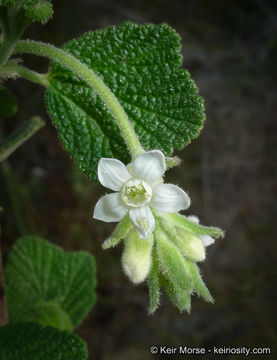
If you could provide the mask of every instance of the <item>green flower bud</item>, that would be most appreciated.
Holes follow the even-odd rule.
[[[185,230],[179,227],[176,227],[176,234],[177,235],[172,238],[173,241],[180,250],[181,252],[185,257],[194,261],[202,261],[206,258],[205,252],[205,248],[202,241],[198,236],[191,232]]]
[[[147,277],[151,267],[152,256],[151,255],[153,243],[153,235],[146,239],[141,239],[138,235],[136,231],[131,231],[126,238],[124,242],[125,247],[122,256],[122,261],[123,271],[132,282],[136,284],[143,282]]]

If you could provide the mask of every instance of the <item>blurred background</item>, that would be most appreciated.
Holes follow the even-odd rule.
[[[273,348],[276,341],[276,329],[273,315],[276,310],[276,235],[274,229],[276,222],[276,202],[274,198],[276,150],[275,145],[277,101],[276,83],[277,67],[277,2],[268,0],[190,0],[186,1],[176,0],[53,0],[55,16],[46,26],[32,25],[24,36],[59,45],[87,31],[121,23],[128,20],[143,24],[149,22],[157,24],[165,22],[174,27],[181,36],[183,45],[184,67],[189,70],[205,101],[207,120],[200,137],[181,151],[175,153],[183,159],[182,166],[168,172],[167,181],[176,183],[190,193],[192,203],[189,213],[198,215],[202,224],[219,226],[226,230],[226,237],[208,248],[207,259],[201,266],[203,277],[216,301],[213,306],[193,296],[191,315],[180,314],[163,295],[160,310],[151,316],[147,316],[148,294],[147,285],[133,286],[122,273],[120,262],[121,248],[102,251],[101,243],[111,233],[114,224],[105,225],[92,219],[94,205],[105,189],[97,185],[76,170],[68,154],[63,149],[45,111],[43,100],[43,89],[23,80],[9,81],[8,86],[18,96],[19,110],[18,115],[3,122],[2,131],[7,134],[23,121],[36,113],[47,120],[47,125],[10,157],[0,176],[1,204],[6,211],[1,215],[2,229],[2,243],[4,263],[15,240],[22,234],[38,235],[61,246],[68,251],[85,249],[96,257],[98,280],[97,303],[77,332],[88,344],[91,359],[136,360],[152,359],[149,350],[150,345],[186,346],[245,346]],[[25,62],[40,72],[47,71],[48,63],[45,59],[26,56]],[[235,356],[224,356],[224,359],[235,359]],[[273,354],[261,358],[274,359]]]

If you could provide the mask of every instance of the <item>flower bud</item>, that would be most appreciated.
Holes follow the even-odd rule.
[[[176,238],[172,239],[183,255],[187,258],[196,261],[202,261],[206,258],[205,252],[205,248],[202,241],[198,236],[191,232],[178,227],[176,229]]]
[[[151,255],[153,243],[153,235],[146,239],[141,239],[138,235],[136,231],[131,231],[127,237],[124,241],[125,247],[122,256],[122,262],[123,270],[129,279],[135,284],[143,282],[146,278],[150,270],[151,266],[151,261],[152,257]]]

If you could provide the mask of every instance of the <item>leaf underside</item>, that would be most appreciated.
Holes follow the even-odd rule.
[[[63,49],[72,54],[94,71],[99,76],[115,95],[124,109],[133,125],[141,143],[145,150],[159,149],[167,155],[171,155],[174,149],[180,149],[197,137],[203,125],[204,117],[203,100],[198,95],[198,90],[187,71],[179,68],[182,64],[181,48],[179,35],[170,27],[166,24],[156,25],[139,25],[131,23],[125,23],[118,27],[111,26],[105,29],[89,32],[76,39],[71,41],[64,45]],[[100,157],[112,157],[117,158],[126,163],[130,161],[127,149],[119,130],[108,109],[99,96],[72,72],[53,62],[50,69],[50,84],[45,97],[46,105],[50,116],[66,149],[76,161],[78,168],[97,182],[97,165]]]
[[[0,360],[66,360],[87,360],[87,348],[85,342],[75,334],[72,334],[67,331],[60,331],[51,327],[44,327],[35,323],[23,323],[19,323],[9,324],[0,328]]]
[[[39,238],[31,236],[26,236],[17,241],[9,257],[5,270],[5,285],[10,322],[27,321],[39,322],[45,325],[52,325],[62,330],[65,329],[71,330],[80,324],[91,308],[95,301],[95,289],[96,283],[94,258],[86,252],[66,253],[59,247]]]

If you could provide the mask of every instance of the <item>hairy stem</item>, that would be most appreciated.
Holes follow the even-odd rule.
[[[13,51],[16,41],[10,40],[3,39],[2,45],[0,49],[0,68],[7,62],[11,55]]]
[[[0,69],[0,78],[21,77],[34,83],[40,84],[41,85],[47,88],[49,86],[48,75],[46,74],[40,74],[23,66],[20,65],[14,61],[10,61]]]
[[[132,125],[129,120],[127,115],[115,96],[111,91],[95,73],[79,60],[70,54],[49,44],[39,42],[30,40],[23,40],[17,42],[13,53],[28,53],[45,57],[62,65],[70,70],[85,81],[87,84],[95,90],[107,106],[114,118],[119,128],[131,155],[133,158],[140,154],[144,151],[141,146]]]
[[[40,117],[36,116],[33,116],[29,121],[24,123],[17,129],[2,143],[0,143],[0,162],[8,158],[9,155],[13,153],[13,152],[33,135],[43,126],[45,125],[45,123]]]

